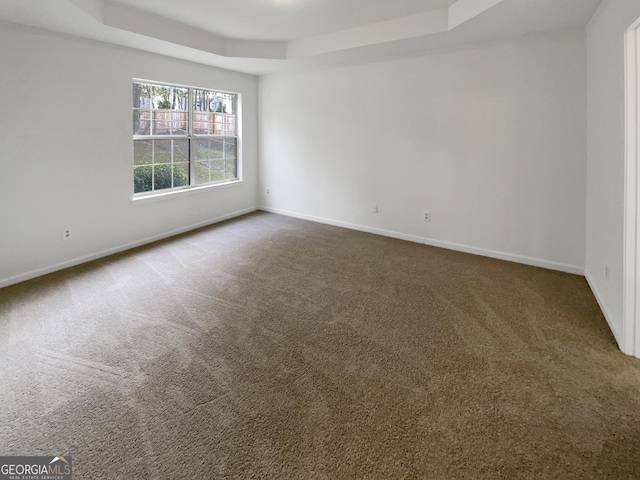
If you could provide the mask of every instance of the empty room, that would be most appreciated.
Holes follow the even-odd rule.
[[[0,0],[0,478],[167,479],[263,478],[268,479],[640,479],[640,83],[640,2],[631,0],[182,0]]]

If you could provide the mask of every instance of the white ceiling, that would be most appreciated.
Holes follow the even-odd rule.
[[[0,0],[0,20],[61,32],[254,74],[262,74],[291,69],[370,61],[399,56],[419,55],[429,50],[504,38],[530,33],[584,27],[603,0],[180,0],[6,0]]]
[[[109,3],[116,3],[142,10],[154,12],[159,15],[216,34],[231,38],[256,40],[287,41],[343,30],[448,7],[457,0],[234,0],[230,1],[200,0],[108,0]]]

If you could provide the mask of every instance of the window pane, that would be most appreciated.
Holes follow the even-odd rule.
[[[189,163],[189,143],[187,139],[182,140],[173,140],[173,159],[174,163]]]
[[[154,85],[153,84],[152,89],[153,109],[170,109],[170,98],[172,89],[170,86]]]
[[[153,140],[154,164],[171,163],[172,161],[172,140]]]
[[[153,117],[151,129],[151,133],[154,135],[170,135],[171,131],[171,114],[164,111],[153,110]]]
[[[188,89],[184,88],[157,85],[153,85],[151,88],[152,108],[155,110],[187,111]]]
[[[149,135],[151,122],[150,121],[151,116],[151,112],[148,110],[133,109],[133,135]]]
[[[193,128],[194,134],[202,135],[205,134],[214,134],[214,114],[206,112],[200,112],[194,111],[193,116]]]
[[[188,111],[188,89],[186,88],[174,87],[172,93],[173,96],[171,100],[172,102],[172,109],[178,111]]]
[[[188,131],[188,112],[176,112],[161,110],[153,110],[152,133],[154,135],[187,135]],[[146,128],[146,124],[142,118],[141,123],[141,128]]]
[[[152,176],[153,174],[151,166],[139,166],[134,168],[134,193],[146,192],[152,190]]]
[[[236,145],[236,139],[232,138],[208,138],[194,140],[195,156],[195,183],[198,184],[220,181],[237,178]]]
[[[152,140],[134,140],[134,165],[149,165],[153,163],[152,151],[153,145]]]
[[[174,164],[174,187],[185,186],[189,185],[189,166],[188,162],[183,164]]]
[[[143,109],[150,110],[151,108],[152,89],[153,87],[151,84],[139,82],[133,82],[133,108]]]
[[[214,133],[220,135],[236,135],[235,120],[235,115],[226,114],[222,114],[216,113],[214,120]]]
[[[238,178],[237,169],[237,139],[233,138],[229,138],[224,141],[223,145],[224,157],[224,174],[225,180]]]
[[[153,167],[154,173],[154,182],[153,189],[156,190],[172,188],[172,169],[171,165],[164,164],[160,164]]]
[[[210,180],[209,165],[209,161],[197,161],[195,164],[195,184],[201,184],[208,183]]]
[[[150,132],[140,134],[165,135],[188,135],[188,89],[176,87],[157,85],[148,85],[149,92],[149,114]],[[139,130],[146,132],[147,125],[146,119],[141,113]]]
[[[188,135],[188,112],[172,112],[171,129],[171,134],[176,135]]]
[[[235,115],[217,113],[201,112],[194,112],[193,117],[193,124],[194,134],[201,135],[230,135],[232,136],[236,134]]]
[[[214,99],[217,93],[209,90],[195,89],[193,91],[193,110],[200,112],[210,112],[216,110],[212,110]]]
[[[236,121],[237,95],[201,89],[193,89],[194,134],[207,135],[236,135]]]
[[[134,189],[135,193],[184,186],[189,185],[189,158],[188,147],[189,143],[187,139],[151,139],[147,140],[134,140]]]
[[[195,173],[195,184],[209,183],[210,179],[209,171],[210,165],[209,166],[210,151],[210,139],[196,139],[193,141],[194,151],[194,159],[195,163],[194,167]]]
[[[201,160],[209,160],[209,149],[210,139],[206,138],[204,139],[198,138],[193,141],[194,152],[194,156],[196,161]]]
[[[152,86],[149,84],[138,82],[133,82],[133,135],[150,135],[151,106],[151,96]]]

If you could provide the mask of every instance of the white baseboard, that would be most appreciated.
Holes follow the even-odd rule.
[[[234,212],[201,222],[167,232],[123,245],[73,259],[43,268],[34,270],[7,278],[0,280],[0,288],[4,287],[60,270],[101,258],[147,244],[193,230],[217,223],[256,211],[258,207],[251,207],[246,209]]]
[[[587,282],[596,300],[619,347],[623,351],[622,335],[615,326],[612,320],[613,318],[602,296],[599,292],[594,283],[591,276],[587,270],[584,275]]]
[[[123,245],[73,259],[53,265],[6,278],[0,280],[0,288],[4,287],[60,270],[137,247],[196,229],[259,210],[265,211],[316,222],[389,237],[442,248],[544,268],[580,275],[585,275],[582,267],[559,263],[491,250],[485,249],[408,234],[336,220],[293,212],[264,206],[252,207],[167,232]],[[600,304],[596,291],[593,291]]]
[[[460,244],[382,229],[336,220],[293,212],[265,206],[259,206],[260,210],[316,222],[350,229],[428,245],[507,261],[548,269],[579,275],[584,275],[584,267],[554,262],[519,255],[496,251]]]

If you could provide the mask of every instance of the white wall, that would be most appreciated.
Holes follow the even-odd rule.
[[[588,81],[588,137],[586,257],[585,274],[619,343],[621,343],[623,300],[624,158],[624,32],[640,14],[640,3],[636,0],[605,0],[587,28]],[[605,278],[605,266],[610,267],[610,281]]]
[[[584,268],[586,152],[586,63],[584,31],[574,31],[533,36],[408,59],[314,71],[278,74],[260,78],[260,202],[266,209],[410,239],[582,274]],[[421,219],[425,208],[433,213],[430,224]],[[379,214],[370,212],[373,202],[379,203]]]
[[[0,102],[2,114],[0,121],[0,287],[63,266],[219,218],[255,208],[257,199],[257,77],[213,68],[90,41],[7,24],[0,24]],[[240,92],[243,97],[243,146],[244,182],[231,187],[223,187],[160,201],[132,205],[132,77]],[[62,241],[62,228],[72,228],[72,240]]]

